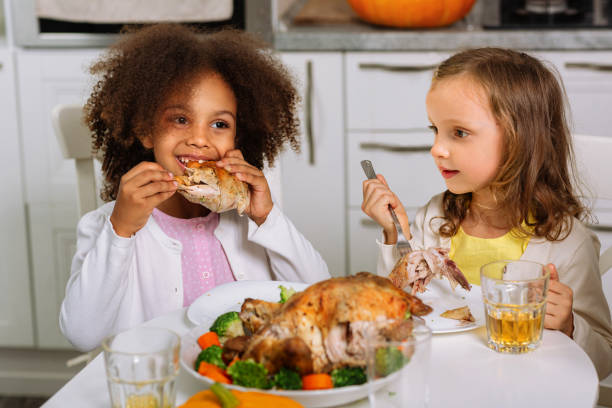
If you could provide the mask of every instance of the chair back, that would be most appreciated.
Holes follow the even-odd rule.
[[[597,232],[612,234],[612,219],[602,219],[606,213],[610,213],[612,209],[612,137],[607,137],[584,135],[574,135],[574,147],[577,169],[581,181],[586,185],[588,197],[592,202],[595,211],[599,213],[599,224],[590,226]],[[600,253],[600,271],[602,275],[612,268],[612,246]]]
[[[97,208],[98,204],[98,190],[96,186],[96,182],[94,166],[94,156],[92,148],[91,137],[91,133],[83,121],[83,111],[81,105],[73,104],[61,104],[55,106],[52,112],[52,124],[61,150],[65,159],[75,159],[77,183],[77,200],[79,215],[81,217],[86,213]]]

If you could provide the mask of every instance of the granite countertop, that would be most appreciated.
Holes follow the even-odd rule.
[[[433,51],[454,50],[471,47],[493,46],[531,50],[612,50],[612,29],[531,30],[492,30],[479,27],[467,27],[465,23],[460,22],[448,28],[424,30],[393,30],[375,27],[362,23],[310,26],[290,26],[274,33],[273,42],[275,48],[282,51]]]

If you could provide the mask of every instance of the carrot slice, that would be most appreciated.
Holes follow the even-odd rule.
[[[213,345],[221,346],[220,343],[217,333],[211,331],[211,332],[204,333],[204,334],[199,337],[197,341],[201,348],[204,350],[209,347]]]
[[[235,356],[232,360],[227,366],[228,369],[235,363],[240,360],[238,356]]]
[[[328,389],[333,388],[333,382],[331,376],[328,374],[320,373],[322,374],[313,374],[307,375],[302,377],[303,390],[307,390]]]
[[[201,362],[198,369],[198,373],[211,379],[215,381],[227,384],[231,384],[231,379],[227,376],[223,370],[215,365],[205,362]]]

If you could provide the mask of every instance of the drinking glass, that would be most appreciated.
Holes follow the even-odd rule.
[[[102,343],[112,408],[174,408],[176,392],[175,381],[179,365],[180,337],[169,329],[150,327],[137,327],[106,338]]]
[[[428,385],[428,378],[430,361],[432,332],[420,318],[413,317],[413,326],[412,333],[403,340],[388,339],[380,336],[367,338],[367,370],[370,406],[374,408],[382,408],[427,407],[429,398]]]
[[[517,354],[535,350],[541,343],[545,313],[547,289],[549,282],[549,273],[541,263],[523,260],[514,261],[500,260],[483,265],[480,272],[481,284],[485,310],[488,346],[499,352]]]

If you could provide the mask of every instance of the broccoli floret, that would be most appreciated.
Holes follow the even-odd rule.
[[[375,366],[377,375],[384,377],[402,368],[409,360],[401,351],[394,347],[384,347],[376,349],[375,360]]]
[[[292,295],[296,293],[296,290],[292,288],[287,288],[281,285],[279,285],[280,291],[280,299],[279,303],[285,303]]]
[[[245,334],[243,326],[239,316],[238,312],[232,311],[233,312],[228,312],[218,316],[209,330],[215,332],[219,337],[219,341],[223,344],[227,339],[239,336],[243,336]]]
[[[278,373],[273,377],[273,384],[276,388],[288,390],[302,390],[302,381],[300,375],[295,371],[282,367]]]
[[[216,345],[212,345],[207,348],[199,353],[195,363],[195,370],[198,371],[200,363],[203,361],[208,363],[213,364],[225,370],[226,365],[222,359],[221,354],[222,356],[222,348]]]
[[[359,385],[365,383],[367,379],[366,375],[362,367],[346,367],[332,370],[331,374],[332,380],[334,387],[341,387],[353,385]]]
[[[267,377],[268,373],[265,367],[261,364],[250,359],[245,361],[237,361],[228,368],[227,373],[232,377],[233,383],[242,386],[263,389],[269,389],[272,385]]]

